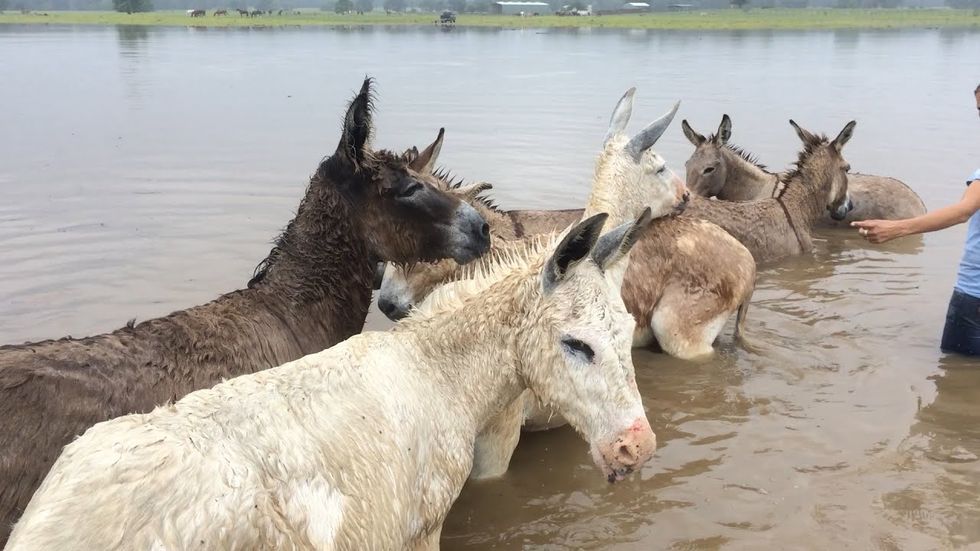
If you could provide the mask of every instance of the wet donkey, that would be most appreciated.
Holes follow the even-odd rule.
[[[650,221],[649,208],[638,219],[599,237],[606,214],[595,215],[570,229],[560,243],[545,239],[496,258],[479,277],[437,290],[429,302],[391,332],[363,332],[331,348],[269,370],[232,379],[144,415],[130,415],[97,424],[64,450],[13,532],[8,550],[129,547],[141,549],[438,549],[443,522],[472,469],[477,436],[488,421],[527,390],[567,419],[589,444],[593,461],[610,483],[644,466],[657,446],[637,388],[630,349],[633,320],[624,308],[616,272],[621,271],[637,236]]]
[[[361,331],[370,304],[375,269],[379,260],[403,262],[448,258],[467,263],[489,248],[489,229],[484,219],[466,202],[428,183],[423,173],[432,169],[442,138],[413,160],[389,152],[372,150],[372,81],[367,79],[347,110],[337,151],[318,165],[295,216],[256,271],[247,288],[226,294],[211,302],[97,336],[80,339],[71,338],[0,347],[0,544],[63,447],[92,425],[128,413],[141,412],[232,377],[273,367],[333,345]]]

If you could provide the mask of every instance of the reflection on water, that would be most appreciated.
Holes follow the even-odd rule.
[[[738,121],[733,139],[778,170],[793,161],[798,143],[786,121],[790,116],[812,129],[835,130],[852,117],[860,123],[844,154],[857,171],[897,176],[917,189],[931,208],[958,198],[980,143],[970,92],[980,71],[980,33],[969,31],[699,33],[589,29],[536,30],[349,27],[329,30],[0,27],[0,113],[0,255],[0,343],[96,333],[201,302],[243,285],[293,211],[315,162],[334,148],[343,106],[365,73],[378,77],[377,146],[398,148],[427,143],[440,125],[448,129],[442,160],[463,177],[488,180],[504,207],[561,208],[580,206],[587,192],[593,159],[615,100],[631,84],[638,87],[635,127],[658,116],[678,98],[694,128],[716,123],[721,112]],[[846,230],[819,231],[814,254],[762,269],[748,320],[749,349],[733,342],[728,326],[715,359],[688,363],[646,351],[636,351],[637,379],[661,446],[652,464],[626,483],[609,486],[591,464],[585,443],[569,429],[526,435],[505,478],[467,486],[444,527],[444,548],[676,549],[932,549],[980,545],[980,371],[974,361],[942,356],[936,349],[964,232],[960,229],[873,247]],[[691,147],[675,128],[657,146],[675,168],[681,167]],[[374,311],[368,327],[389,327]]]

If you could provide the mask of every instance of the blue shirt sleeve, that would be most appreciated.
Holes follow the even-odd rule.
[[[980,180],[980,169],[978,169],[967,179],[966,184],[968,185],[973,182],[973,181]]]

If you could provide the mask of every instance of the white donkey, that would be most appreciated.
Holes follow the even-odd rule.
[[[526,389],[563,415],[590,444],[593,460],[610,482],[622,479],[652,457],[656,444],[635,381],[629,342],[634,323],[621,301],[619,284],[606,272],[620,270],[638,234],[651,219],[649,213],[598,238],[606,215],[593,216],[569,230],[558,245],[553,239],[488,265],[481,276],[433,296],[429,305],[391,332],[366,332],[326,350],[260,373],[238,377],[142,415],[129,415],[95,425],[64,450],[12,532],[7,550],[168,549],[437,549],[442,523],[469,474],[477,432]]]
[[[586,215],[611,210],[610,220],[632,219],[642,208],[652,206],[654,215],[660,217],[643,234],[632,254],[623,289],[624,301],[637,323],[634,346],[647,344],[654,334],[664,350],[678,357],[691,358],[708,355],[726,320],[739,308],[741,322],[755,283],[755,263],[750,252],[720,227],[704,221],[668,216],[683,205],[685,188],[653,147],[668,127],[678,106],[631,138],[624,133],[632,111],[635,90],[631,89],[620,99],[613,112],[603,147],[598,157]],[[471,478],[480,479],[504,474],[519,440],[522,423],[526,430],[541,430],[559,426],[567,422],[558,412],[544,406],[527,392],[485,428],[478,439]],[[470,269],[460,269],[450,262],[404,268],[390,265],[382,285],[382,298],[391,292],[409,295],[423,291],[423,296],[448,278],[479,269],[487,257],[475,261]],[[494,250],[499,251],[520,245],[498,239],[498,227],[507,217],[487,211],[489,205],[471,195],[485,189],[485,185],[459,192],[490,222]],[[580,214],[566,211],[542,216],[550,221]]]

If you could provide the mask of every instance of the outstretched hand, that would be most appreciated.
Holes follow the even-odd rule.
[[[900,221],[884,220],[867,220],[865,221],[857,221],[851,222],[851,226],[857,228],[859,233],[867,240],[872,243],[883,243],[898,237],[904,235]]]

